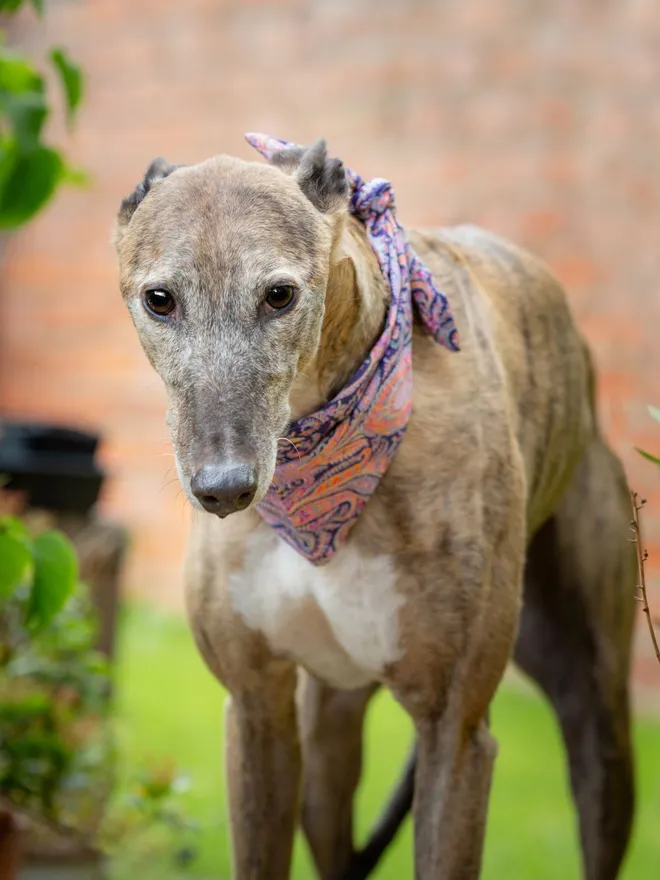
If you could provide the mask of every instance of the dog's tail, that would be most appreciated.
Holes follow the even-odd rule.
[[[415,744],[410,754],[402,776],[364,848],[354,853],[350,864],[343,876],[342,880],[365,880],[371,873],[392,841],[412,806],[414,791],[414,782],[417,759],[417,745]]]

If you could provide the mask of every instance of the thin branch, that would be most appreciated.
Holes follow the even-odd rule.
[[[638,586],[641,594],[642,609],[646,616],[648,627],[657,660],[660,664],[660,647],[655,632],[653,620],[649,606],[645,573],[645,561],[648,555],[647,551],[643,549],[640,512],[646,504],[646,498],[638,502],[638,496],[637,492],[631,492],[631,499],[633,515],[631,526],[635,537],[632,539],[636,546],[638,569],[640,582]]]

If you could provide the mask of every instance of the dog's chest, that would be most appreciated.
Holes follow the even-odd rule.
[[[243,569],[230,577],[229,594],[234,610],[241,615],[249,627],[264,634],[274,652],[289,656],[314,675],[336,687],[356,688],[376,679],[384,668],[400,657],[398,612],[404,600],[396,589],[396,575],[391,559],[386,556],[369,557],[350,545],[339,550],[327,565],[315,567],[285,543],[268,527],[257,529],[248,541]]]

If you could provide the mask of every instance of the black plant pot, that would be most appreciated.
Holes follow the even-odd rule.
[[[95,460],[99,439],[97,435],[61,426],[39,423],[2,420],[0,424],[0,472],[7,481],[7,489],[26,493],[29,508],[73,513],[85,515],[96,502],[104,477]]]

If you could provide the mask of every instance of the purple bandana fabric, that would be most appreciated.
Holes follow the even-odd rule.
[[[350,212],[362,222],[392,295],[382,334],[345,388],[320,409],[291,424],[286,438],[292,442],[280,447],[272,487],[257,508],[264,520],[289,544],[316,566],[327,562],[346,539],[350,529],[394,457],[405,431],[412,407],[412,342],[413,304],[427,329],[437,342],[452,351],[459,351],[458,334],[446,296],[435,287],[429,270],[411,248],[395,215],[394,196],[389,182],[379,178],[367,182],[347,168],[350,191]],[[280,150],[296,145],[260,134],[247,134],[246,140],[268,159]]]

